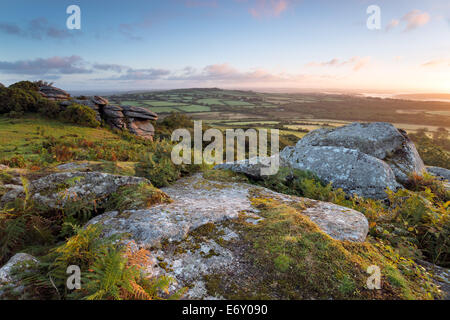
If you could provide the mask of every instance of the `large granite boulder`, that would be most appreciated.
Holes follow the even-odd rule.
[[[414,145],[407,135],[403,130],[396,129],[392,124],[386,123],[353,123],[342,127],[331,129],[321,129],[313,131],[308,134],[297,143],[296,148],[300,149],[304,147],[319,146],[341,147],[356,150],[384,161],[390,166],[396,177],[397,181],[403,184],[407,182],[408,178],[411,173],[421,174],[425,170],[425,166]]]
[[[136,185],[142,183],[150,183],[147,179],[138,177],[122,176],[96,172],[76,172],[65,172],[55,173],[30,182],[29,193],[32,199],[49,207],[54,208],[64,207],[67,201],[74,199],[81,201],[90,201],[105,198],[116,191],[119,187],[129,185]],[[23,189],[13,189],[8,192],[2,197],[1,202],[6,202],[17,197],[25,197]]]
[[[365,197],[380,199],[386,198],[385,189],[397,190],[400,186],[396,181],[396,178],[390,166],[384,162],[372,156],[363,153],[357,150],[340,147],[305,147],[286,148],[280,155],[282,162],[292,168],[314,172],[322,180],[327,183],[331,182],[334,187],[341,188],[348,194],[356,194]]]

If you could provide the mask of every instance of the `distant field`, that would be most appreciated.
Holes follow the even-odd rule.
[[[343,95],[308,93],[291,93],[287,94],[215,89],[182,89],[157,92],[153,91],[142,93],[117,95],[109,97],[110,101],[121,101],[125,104],[147,107],[155,112],[165,115],[171,112],[180,112],[189,113],[192,118],[198,120],[207,120],[217,124],[228,121],[240,122],[242,126],[249,125],[254,126],[256,121],[268,126],[277,125],[293,132],[300,130],[311,130],[324,126],[338,126],[355,121],[366,122],[389,122],[414,133],[419,127],[434,130],[440,127],[444,127],[450,130],[450,103],[433,101],[421,101],[386,99],[352,95]]]
[[[254,106],[253,104],[243,101],[227,100],[229,101],[224,101],[225,104],[229,106]]]
[[[121,104],[124,105],[135,106],[137,107],[142,105],[141,102],[137,101],[121,101],[120,105]]]
[[[181,112],[178,108],[172,107],[150,107],[149,109],[153,111],[153,112],[160,113],[169,113],[174,112],[178,113]]]
[[[224,104],[221,100],[217,99],[200,99],[196,101],[198,102],[196,103],[199,103],[209,105],[224,105]]]
[[[177,109],[178,109],[185,112],[207,112],[211,110],[210,107],[206,106],[196,105],[188,105],[190,106],[185,106],[177,107]]]
[[[142,101],[148,105],[155,107],[165,107],[178,106],[182,106],[186,104],[182,103],[181,103],[169,101],[144,101],[146,100]]]

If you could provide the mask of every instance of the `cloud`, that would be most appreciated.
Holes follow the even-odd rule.
[[[87,65],[81,57],[74,55],[67,57],[59,57],[57,56],[45,59],[39,58],[32,60],[20,60],[13,62],[0,61],[0,69],[5,73],[13,74],[36,75],[61,74],[82,74],[91,73],[92,71],[85,66]]]
[[[280,79],[280,77],[269,73],[261,69],[257,69],[253,71],[245,72],[240,71],[231,66],[227,62],[222,64],[209,65],[200,70],[200,71],[190,67],[186,67],[180,72],[176,72],[167,79],[172,80],[180,80],[203,81],[240,81],[269,80]]]
[[[130,69],[129,67],[121,65],[115,64],[101,64],[97,63],[93,65],[93,68],[96,69],[106,71],[113,71],[119,73],[127,70]]]
[[[421,12],[420,10],[414,10],[409,12],[402,17],[402,20],[406,22],[406,26],[405,31],[410,31],[422,26],[426,25],[430,20],[430,16],[429,14],[425,12]]]
[[[445,67],[445,66],[449,67],[450,65],[450,59],[434,59],[436,60],[431,60],[426,62],[422,64],[422,67]]]
[[[249,10],[250,14],[255,18],[276,17],[280,16],[283,12],[287,10],[290,4],[291,0],[255,0],[252,6]]]
[[[107,78],[99,79],[100,80],[123,80],[128,81],[132,80],[134,81],[145,80],[156,80],[161,79],[166,76],[170,75],[171,72],[169,70],[152,68],[146,69],[135,69],[129,68],[124,74]]]
[[[334,58],[328,61],[322,62],[311,62],[305,65],[308,67],[338,67],[351,66],[354,71],[358,71],[370,63],[371,58],[369,57],[360,57],[356,56],[346,60],[341,60],[337,58]]]
[[[15,24],[4,22],[0,22],[0,32],[10,35],[13,35],[28,38],[36,39],[40,40],[45,39],[54,39],[61,40],[70,38],[74,37],[74,33],[71,32],[67,29],[58,28],[49,24],[48,20],[45,18],[37,18],[28,22],[25,27],[20,27]]]
[[[400,23],[400,21],[396,19],[392,19],[390,23],[386,26],[386,30],[387,32],[397,27]]]
[[[11,35],[22,35],[22,31],[21,28],[16,25],[7,23],[0,23],[0,32]]]
[[[67,79],[73,79],[74,75],[97,75],[95,76],[82,77],[84,85],[90,82],[104,84],[116,81],[125,83],[153,85],[159,83],[182,83],[192,85],[209,85],[219,83],[224,86],[231,85],[248,85],[259,84],[264,86],[276,84],[290,84],[302,81],[306,82],[333,78],[333,76],[274,73],[261,69],[256,69],[243,71],[235,68],[228,63],[214,64],[198,69],[187,67],[177,70],[171,70],[159,68],[137,68],[116,64],[91,63],[78,56],[73,55],[69,57],[38,58],[31,60],[21,60],[13,62],[0,61],[0,73],[22,78],[26,74],[29,79],[64,79],[68,75]]]

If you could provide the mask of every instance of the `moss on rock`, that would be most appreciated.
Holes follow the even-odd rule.
[[[230,223],[231,227],[242,235],[239,241],[225,244],[230,250],[241,253],[243,258],[248,264],[243,274],[221,274],[209,275],[204,278],[209,296],[221,296],[227,299],[429,299],[439,297],[440,292],[425,271],[412,261],[393,254],[392,248],[380,242],[357,243],[345,241],[336,241],[324,233],[307,217],[300,213],[308,204],[298,204],[290,205],[271,198],[253,197],[251,202],[258,208],[263,219],[256,224],[248,222],[244,214]],[[372,265],[376,265],[381,269],[382,279],[382,290],[370,290],[366,283],[369,276],[366,269]]]

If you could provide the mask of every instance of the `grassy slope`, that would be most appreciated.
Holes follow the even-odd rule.
[[[0,158],[7,156],[12,156],[23,155],[25,159],[37,157],[33,152],[33,147],[40,144],[46,140],[45,136],[49,135],[57,138],[63,136],[69,136],[87,138],[93,142],[109,140],[116,140],[120,139],[117,135],[105,129],[100,128],[96,129],[66,123],[56,120],[43,119],[37,115],[29,115],[22,119],[10,119],[0,115]]]

